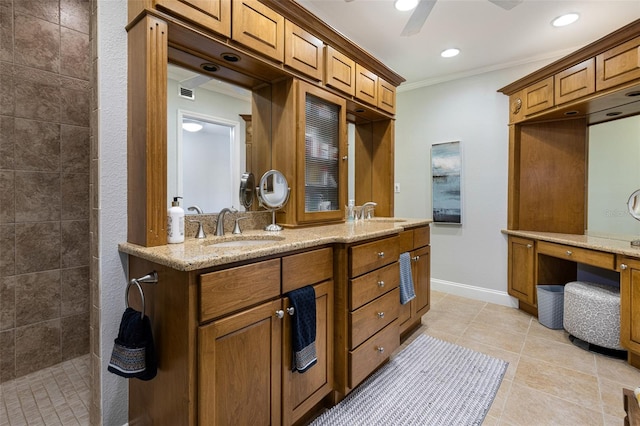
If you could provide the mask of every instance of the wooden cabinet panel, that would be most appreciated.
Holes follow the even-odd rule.
[[[288,20],[285,20],[285,65],[294,69],[318,81],[322,80],[324,59],[324,43],[319,39]]]
[[[379,77],[378,76],[377,89],[377,107],[391,114],[395,114],[396,110],[396,87],[390,83]]]
[[[535,281],[534,272],[535,256],[534,241],[532,240],[515,237],[508,237],[508,292],[509,294],[530,305],[534,305],[535,301]]]
[[[350,292],[350,310],[356,309],[378,297],[399,286],[399,262],[394,263],[361,276],[355,279],[350,280],[349,288]]]
[[[415,315],[423,315],[430,308],[430,247],[426,246],[416,250],[411,253],[412,263],[412,269],[415,293],[416,294],[415,303]]]
[[[285,293],[304,286],[317,283],[330,279],[333,275],[333,248],[328,248],[320,249],[284,257],[282,260],[282,292]]]
[[[414,247],[416,248],[428,245],[430,244],[430,226],[425,226],[423,227],[416,228],[413,230],[414,236]]]
[[[552,76],[542,81],[535,84],[525,89],[523,94],[524,112],[525,115],[530,115],[544,110],[554,106],[554,78]]]
[[[233,0],[232,17],[232,39],[257,52],[280,62],[284,62],[284,25],[285,21],[283,17],[258,1],[254,0]]]
[[[200,311],[199,320],[203,322],[238,310],[278,296],[280,292],[280,258],[266,261],[200,275]]]
[[[621,302],[620,335],[621,345],[633,352],[640,353],[640,259],[626,257],[621,255],[618,262],[618,270],[620,273],[620,294]]]
[[[378,82],[378,76],[364,67],[357,63],[356,64],[355,96],[358,100],[377,106],[378,100],[377,94]]]
[[[596,88],[598,91],[607,89],[633,80],[640,79],[640,37],[637,37],[625,43],[624,43],[596,56]]]
[[[524,91],[519,91],[509,97],[509,122],[510,124],[518,122],[524,120],[524,104],[523,99],[524,95]]]
[[[595,92],[595,59],[591,58],[565,70],[554,75],[555,104],[557,105],[577,99]]]
[[[288,425],[293,424],[326,396],[332,390],[333,378],[333,281],[327,281],[314,286],[316,297],[316,343],[317,363],[304,373],[292,372],[291,322],[286,314],[283,329],[283,373],[282,385],[283,411],[282,425]],[[288,299],[284,298],[284,304],[285,308],[289,306]]]
[[[350,349],[354,349],[378,331],[394,320],[398,318],[399,300],[399,289],[394,289],[383,296],[358,309],[350,314],[350,327],[351,331],[350,342]]]
[[[355,96],[355,85],[356,65],[354,60],[339,52],[330,46],[325,46],[325,68],[324,83],[325,85],[341,91],[351,96]]]
[[[615,270],[615,258],[614,254],[559,244],[542,241],[538,241],[537,250],[538,253],[569,260],[602,268],[611,270]]]
[[[188,20],[227,37],[231,37],[231,0],[156,0],[155,5],[159,8],[176,14]]]
[[[393,262],[397,261],[399,256],[398,247],[398,236],[388,238],[354,246],[349,249],[350,253],[349,276],[353,278],[377,268]]]
[[[280,425],[281,401],[281,340],[282,320],[275,317],[275,311],[281,309],[282,303],[279,299],[198,328],[198,402],[199,424],[205,425],[258,424]]]
[[[398,321],[394,321],[355,350],[349,352],[348,360],[349,368],[349,387],[354,388],[372,372],[376,368],[389,358],[390,354],[398,348],[400,344]]]

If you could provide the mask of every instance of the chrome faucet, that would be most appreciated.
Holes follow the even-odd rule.
[[[377,207],[377,203],[373,202],[370,201],[365,203],[361,206],[360,215],[360,219],[364,220],[365,219],[370,219],[372,218],[371,211],[376,205]]]
[[[195,238],[201,239],[206,238],[206,235],[203,228],[202,221],[200,220],[189,220],[189,222],[196,223],[198,223],[198,229]],[[204,213],[203,212],[202,210],[199,206],[196,205],[188,207],[188,211],[196,211],[196,213],[200,215]]]
[[[216,229],[215,234],[217,236],[223,236],[224,234],[224,218],[226,213],[234,213],[238,211],[234,208],[233,207],[229,208],[223,208],[218,214],[216,225]]]

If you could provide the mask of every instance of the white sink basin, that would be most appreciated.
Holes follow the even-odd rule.
[[[218,242],[212,241],[205,244],[210,247],[233,247],[256,246],[270,244],[276,242],[281,241],[285,238],[281,237],[240,237]]]

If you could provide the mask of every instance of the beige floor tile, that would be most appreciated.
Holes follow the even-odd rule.
[[[564,329],[556,330],[550,329],[539,323],[536,318],[532,317],[532,322],[528,334],[530,336],[543,338],[561,343],[570,344],[569,335]]]
[[[596,356],[596,366],[598,374],[601,377],[624,384],[629,388],[634,389],[640,386],[640,370],[629,365],[626,361],[604,356]]]
[[[591,353],[576,347],[570,343],[562,343],[552,340],[528,335],[522,353],[530,357],[538,359],[556,365],[572,369],[596,376],[595,355]]]
[[[493,304],[486,304],[482,310],[478,314],[473,321],[484,324],[494,326],[497,324],[508,324],[510,331],[522,333],[527,333],[533,318],[524,312],[511,308]]]
[[[508,351],[520,354],[527,334],[507,330],[503,327],[497,327],[496,324],[491,325],[472,323],[465,331],[462,337],[475,340],[482,343]]]
[[[624,412],[622,390],[626,386],[618,382],[612,381],[600,376],[599,383],[600,390],[603,407],[603,411],[605,414],[615,416],[620,418],[624,418]]]

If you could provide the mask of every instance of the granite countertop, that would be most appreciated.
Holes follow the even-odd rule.
[[[504,234],[568,245],[595,250],[635,257],[640,257],[640,247],[635,247],[630,245],[630,241],[637,238],[621,235],[612,235],[596,234],[591,235],[587,233],[581,235],[531,231],[501,230]]]
[[[150,247],[145,247],[130,243],[120,243],[118,251],[182,271],[191,271],[225,264],[334,243],[350,243],[397,234],[407,228],[431,224],[431,219],[391,218],[374,218],[369,220],[304,228],[286,229],[276,232],[270,232],[262,230],[248,230],[239,235],[228,234],[222,237],[208,236],[204,239],[186,238],[184,243]],[[239,239],[268,240],[270,241],[255,245],[243,244],[217,247],[212,244],[235,241]]]

